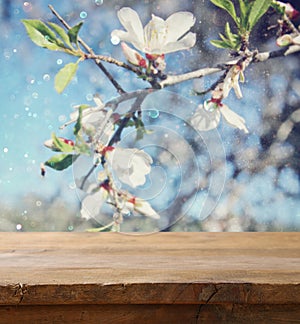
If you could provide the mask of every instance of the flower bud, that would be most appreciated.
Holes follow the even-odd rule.
[[[127,61],[132,64],[136,66],[141,66],[139,67],[145,68],[147,67],[146,60],[136,51],[129,47],[126,43],[122,42],[121,45],[124,55]]]
[[[293,39],[291,35],[290,34],[286,34],[284,35],[279,37],[276,41],[277,46],[283,47],[291,45],[293,43]]]
[[[285,3],[278,1],[277,0],[277,4],[278,4],[285,9],[285,13],[289,19],[293,20],[294,19],[298,18],[300,14],[300,12],[293,7],[290,3]]]
[[[49,139],[44,142],[44,147],[45,145],[48,149],[49,148],[54,151],[60,151],[60,150],[54,143],[53,139]],[[74,146],[74,142],[73,141],[62,137],[59,137],[57,138],[66,144],[72,146]]]

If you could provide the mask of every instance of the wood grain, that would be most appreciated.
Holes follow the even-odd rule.
[[[299,322],[300,316],[300,235],[296,233],[162,233],[150,235],[129,235],[113,233],[0,233],[0,306],[0,319],[14,318],[14,323],[36,315],[36,323],[43,323],[43,311],[59,317],[75,322],[85,316],[92,316],[90,323],[97,323],[96,314],[102,312],[107,320],[98,323],[131,323],[136,316],[144,316],[142,323],[165,323],[161,320],[166,318],[166,323],[211,323],[216,322],[243,323],[243,318],[249,321],[255,312],[262,323],[268,323],[268,319],[274,319],[270,323],[283,319],[280,323]],[[112,320],[119,316],[125,316],[122,321]]]

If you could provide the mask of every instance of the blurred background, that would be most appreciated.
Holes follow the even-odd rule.
[[[245,73],[246,81],[241,87],[244,97],[239,101],[232,93],[226,102],[230,108],[245,118],[249,133],[245,135],[222,122],[217,130],[200,135],[188,128],[185,122],[200,103],[210,96],[192,96],[192,90],[202,91],[218,79],[218,75],[169,87],[166,92],[157,93],[145,101],[145,124],[157,133],[151,137],[145,137],[139,146],[146,145],[154,160],[154,168],[149,181],[140,194],[146,199],[151,187],[154,207],[162,213],[164,221],[158,226],[158,230],[173,231],[298,231],[300,227],[300,186],[299,182],[300,162],[300,54],[287,57],[272,59],[267,62],[251,65]],[[61,96],[54,91],[54,78],[59,69],[65,64],[76,60],[62,53],[52,52],[35,46],[27,36],[20,19],[39,19],[58,23],[44,1],[10,1],[0,0],[0,94],[1,98],[0,167],[0,231],[81,231],[99,225],[96,220],[86,221],[80,217],[80,195],[76,185],[76,176],[81,172],[76,164],[64,172],[48,170],[45,179],[40,176],[40,163],[48,159],[52,153],[42,145],[55,131],[58,136],[68,137],[70,130],[59,131],[59,126],[67,121],[74,105],[81,104],[93,104],[93,94],[99,93],[105,102],[117,96],[116,91],[91,61],[82,63],[76,77]],[[177,11],[187,10],[193,12],[197,19],[193,31],[197,33],[197,44],[191,50],[173,53],[167,56],[167,73],[177,74],[225,62],[229,59],[228,52],[213,47],[209,41],[217,38],[229,17],[206,0],[184,1],[177,0],[145,1],[74,0],[70,1],[49,1],[71,26],[84,20],[80,35],[98,54],[109,55],[124,61],[120,46],[111,44],[110,35],[112,29],[121,28],[116,12],[125,5],[137,10],[144,24],[149,20],[152,14],[165,18]],[[260,52],[275,50],[276,29],[267,27],[276,24],[278,17],[271,9],[268,14],[255,28],[250,40],[253,48],[258,48]],[[106,66],[127,92],[149,86],[130,73],[112,65]],[[154,230],[145,218],[132,218],[129,214],[124,230],[143,231]],[[128,131],[124,139],[125,144],[132,145],[132,132]],[[164,179],[164,186],[157,183],[158,179]],[[159,142],[160,146],[151,149],[151,145]],[[104,226],[107,216],[99,221]]]

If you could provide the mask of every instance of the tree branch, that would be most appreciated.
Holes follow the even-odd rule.
[[[122,94],[126,92],[107,70],[103,65],[99,59],[100,58],[94,58],[95,63],[101,70],[106,76],[120,94]],[[60,15],[54,8],[52,5],[48,5],[48,6],[51,11],[68,31],[71,27]],[[92,48],[87,45],[80,37],[78,37],[78,41],[82,46],[91,56],[95,56],[95,54]]]
[[[216,73],[226,69],[230,65],[236,64],[240,60],[238,59],[231,61],[226,62],[228,63],[216,65],[218,66],[216,67],[199,69],[194,71],[179,75],[172,75],[174,76],[169,75],[166,79],[158,83],[161,88],[168,86],[177,84],[186,81],[197,78],[202,78],[202,77]],[[300,52],[300,45],[292,45],[287,48],[288,49],[284,48],[279,50],[268,52],[259,53],[254,55],[253,59],[251,63],[256,63],[263,62],[269,59],[286,56],[295,53]]]

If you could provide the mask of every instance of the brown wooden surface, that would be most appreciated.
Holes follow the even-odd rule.
[[[52,313],[50,323],[78,322],[95,323],[138,323],[137,318],[143,319],[141,323],[245,323],[257,318],[257,323],[300,323],[300,235],[296,233],[162,233],[150,235],[128,235],[113,233],[0,233],[0,306],[0,323],[28,323],[46,323]],[[102,320],[98,322],[98,316],[102,316]]]

